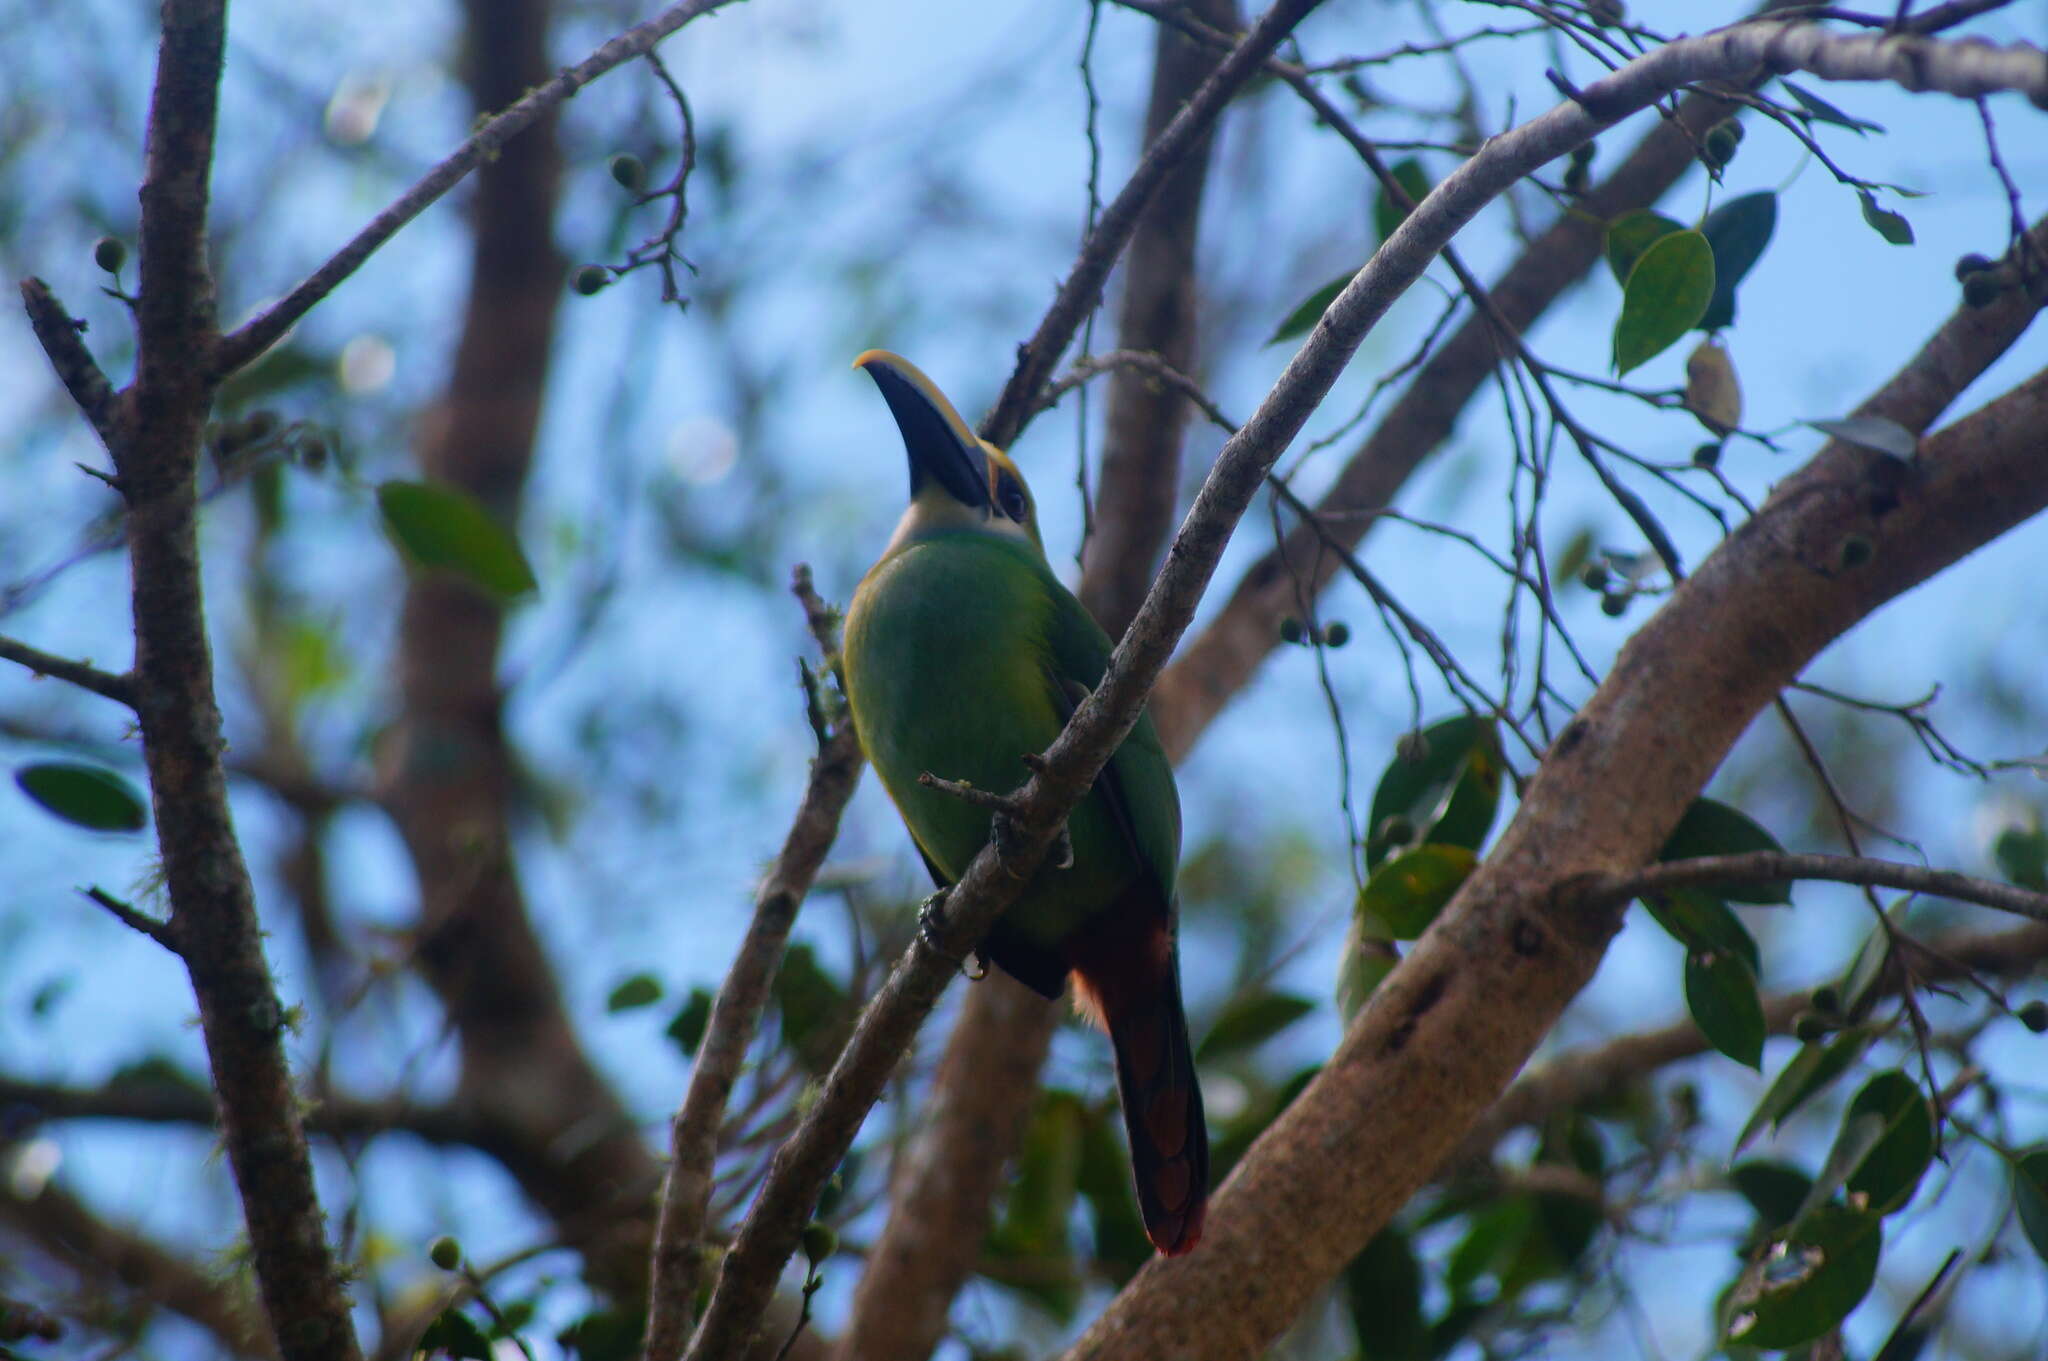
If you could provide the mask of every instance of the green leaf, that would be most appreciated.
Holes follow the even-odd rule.
[[[1854,1064],[1877,1035],[1877,1028],[1860,1026],[1844,1029],[1826,1040],[1805,1044],[1782,1069],[1739,1134],[1734,1150],[1739,1152],[1767,1125],[1777,1129],[1810,1098],[1830,1085]]]
[[[347,681],[351,673],[349,652],[340,641],[336,627],[294,618],[285,624],[278,637],[280,670],[286,697],[294,703],[314,698],[338,688]]]
[[[457,1361],[492,1361],[491,1343],[474,1322],[456,1309],[451,1308],[439,1314],[420,1337],[419,1350],[431,1355],[440,1354]]]
[[[782,1037],[794,1050],[807,1071],[820,1075],[830,1068],[851,1028],[852,1008],[844,989],[820,966],[810,945],[798,943],[790,945],[771,990],[781,1018]]]
[[[1688,951],[1717,950],[1736,953],[1747,963],[1753,975],[1761,971],[1760,954],[1754,938],[1731,909],[1718,899],[1694,890],[1684,889],[1644,900],[1644,905],[1654,919]]]
[[[1784,849],[1769,832],[1737,809],[1712,799],[1698,798],[1690,805],[1659,854],[1659,861],[1670,861],[1759,852],[1780,852]],[[1791,886],[1785,881],[1700,884],[1699,890],[1714,897],[1749,904],[1789,904]]]
[[[1105,1109],[1083,1124],[1076,1186],[1089,1210],[1094,1229],[1093,1262],[1119,1286],[1155,1255],[1144,1230],[1133,1187],[1129,1156],[1119,1135],[1112,1127],[1115,1116]]]
[[[1399,963],[1399,955],[1382,925],[1367,921],[1354,911],[1348,927],[1338,974],[1336,997],[1341,1017],[1347,1024],[1350,1019]]]
[[[1359,893],[1355,909],[1369,932],[1379,932],[1382,939],[1413,940],[1423,933],[1477,865],[1476,852],[1464,847],[1431,843],[1409,849],[1377,866]]]
[[[1953,1249],[1897,1322],[1892,1333],[1871,1361],[1916,1361],[1951,1299],[1950,1279],[1963,1257],[1962,1249]]]
[[[1876,123],[1854,117],[1793,82],[1781,79],[1781,83],[1812,119],[1850,129],[1861,135],[1871,132],[1883,133],[1887,130]]]
[[[2020,1154],[2012,1163],[2016,1211],[2027,1240],[2044,1262],[2048,1262],[2048,1146],[2038,1146]]]
[[[686,1002],[666,1028],[665,1033],[678,1047],[686,1057],[694,1057],[706,1033],[714,996],[708,989],[700,986],[693,988]]]
[[[1836,1206],[1826,1206],[1806,1217],[1752,1267],[1731,1300],[1732,1316],[1726,1333],[1729,1341],[1748,1348],[1781,1349],[1799,1346],[1833,1329],[1864,1299],[1874,1280],[1882,1248],[1881,1218]]]
[[[2001,873],[2012,883],[2038,891],[2048,891],[2048,832],[2038,828],[2008,827],[1999,833],[1992,847],[1992,855]]]
[[[1795,1219],[1804,1205],[1813,1182],[1803,1171],[1789,1164],[1764,1160],[1750,1160],[1730,1168],[1729,1181],[1754,1209],[1760,1226],[1773,1231],[1783,1228]]]
[[[1911,1199],[1935,1152],[1935,1121],[1931,1104],[1918,1086],[1901,1070],[1890,1070],[1872,1077],[1851,1101],[1835,1146],[1850,1168],[1844,1184],[1851,1197],[1864,1197],[1863,1209],[1885,1216],[1904,1206]],[[1867,1150],[1852,1160],[1846,1155],[1849,1148],[1867,1143]],[[1831,1153],[1827,1166],[1835,1165],[1837,1153]],[[1874,1140],[1866,1131],[1876,1130]]]
[[[1638,209],[1620,216],[1608,225],[1605,237],[1605,255],[1617,282],[1625,286],[1631,270],[1650,245],[1668,235],[1685,230],[1682,224],[1649,209]]]
[[[1412,204],[1419,204],[1428,194],[1432,187],[1427,174],[1415,158],[1405,158],[1389,167],[1391,177],[1398,183]],[[1376,198],[1374,216],[1378,239],[1384,242],[1405,219],[1411,209],[1396,204],[1382,186]]]
[[[1749,964],[1738,952],[1708,949],[1687,951],[1684,969],[1684,987],[1688,1007],[1697,1025],[1716,1050],[1760,1072],[1761,1052],[1767,1029],[1754,973]]]
[[[1877,999],[1879,987],[1886,977],[1892,946],[1889,931],[1881,927],[1872,931],[1859,947],[1838,987],[1843,1015],[1852,1021],[1860,1021]],[[1907,900],[1902,899],[1887,911],[1887,917],[1896,923]]]
[[[606,1009],[609,1014],[641,1008],[659,1001],[663,994],[663,988],[659,979],[651,973],[642,972],[630,976],[618,983],[608,995]]]
[[[1302,996],[1274,991],[1261,991],[1235,997],[1227,1003],[1197,1050],[1197,1061],[1202,1062],[1228,1053],[1252,1049],[1315,1010],[1316,1003]]]
[[[1079,1284],[1073,1269],[1067,1228],[1078,1193],[1085,1126],[1090,1116],[1082,1101],[1071,1092],[1048,1089],[1036,1103],[1009,1184],[1002,1217],[991,1233],[986,1251],[995,1259],[1030,1259],[1036,1269],[1020,1289],[1060,1322],[1069,1321],[1079,1302]],[[1064,1263],[1066,1270],[1046,1269]]]
[[[1716,281],[1708,308],[1698,324],[1701,330],[1713,331],[1732,324],[1736,316],[1735,289],[1758,262],[1774,231],[1777,214],[1777,195],[1769,190],[1731,198],[1707,215],[1701,229],[1712,250]]]
[[[1428,842],[1477,850],[1483,844],[1498,809],[1502,770],[1498,732],[1490,720],[1464,715],[1436,723],[1402,742],[1401,751],[1383,773],[1376,788],[1369,820],[1367,867],[1375,867],[1393,851]]]
[[[1463,1296],[1484,1275],[1498,1276],[1510,1269],[1534,1226],[1534,1202],[1529,1196],[1515,1195],[1495,1202],[1473,1213],[1467,1235],[1454,1247],[1445,1269],[1445,1282],[1455,1296]]]
[[[1342,1281],[1344,1296],[1356,1334],[1360,1361],[1426,1361],[1431,1355],[1428,1330],[1423,1320],[1423,1276],[1408,1236],[1391,1224],[1376,1235],[1345,1270]]]
[[[1662,352],[1700,322],[1716,289],[1713,251],[1701,231],[1684,230],[1665,235],[1652,242],[1632,265],[1624,289],[1623,304],[1613,332],[1613,363],[1618,374],[1625,374]]]
[[[1354,269],[1345,272],[1318,289],[1297,305],[1280,324],[1265,344],[1272,345],[1304,335],[1316,324],[1330,305],[1349,283],[1358,270]]]
[[[479,501],[462,489],[446,483],[387,481],[377,487],[377,498],[386,529],[411,560],[424,569],[453,571],[487,592],[507,601],[536,590],[536,579],[513,532],[498,523]]]
[[[1867,190],[1859,192],[1863,219],[1884,239],[1893,245],[1906,246],[1914,244],[1915,239],[1913,230],[1908,220],[1898,213],[1879,207],[1873,195]]]
[[[147,824],[146,807],[141,795],[122,777],[102,767],[71,761],[47,761],[20,767],[15,774],[16,783],[27,796],[54,816],[73,825],[97,831],[137,832]]]

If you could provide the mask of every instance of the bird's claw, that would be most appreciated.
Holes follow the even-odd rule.
[[[942,954],[946,953],[939,938],[939,932],[944,923],[943,909],[950,890],[941,888],[923,899],[918,906],[917,915],[919,934],[927,945],[935,951]]]
[[[920,902],[917,912],[919,935],[927,946],[942,957],[952,958],[938,935],[944,926],[944,908],[950,889],[941,889],[929,895]],[[978,982],[988,975],[988,963],[979,950],[970,950],[964,959],[954,961],[961,972],[970,981]]]
[[[1069,829],[1063,825],[1058,832],[1051,851],[1055,867],[1061,870],[1071,869],[1075,863],[1075,856],[1072,839]]]

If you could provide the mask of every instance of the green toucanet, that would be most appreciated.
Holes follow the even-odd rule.
[[[988,811],[918,781],[922,773],[1007,793],[1028,778],[1025,757],[1048,748],[1079,701],[1102,680],[1111,640],[1047,566],[1029,490],[1009,457],[974,435],[938,388],[914,366],[894,354],[869,350],[854,362],[877,383],[901,431],[910,466],[910,503],[882,557],[860,582],[845,620],[844,679],[861,743],[939,886],[955,883],[990,836]],[[1170,1256],[1191,1250],[1201,1234],[1207,1193],[1208,1140],[1177,975],[1174,892],[1180,835],[1178,796],[1168,761],[1149,718],[1143,716],[1067,821],[1072,863],[1054,852],[998,921],[982,947],[986,957],[1025,985],[1055,1000],[1072,974],[1078,1007],[1105,1028],[1111,1040],[1143,1221],[1154,1246]]]

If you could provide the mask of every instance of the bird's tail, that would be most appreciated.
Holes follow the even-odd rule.
[[[1113,1048],[1122,1108],[1128,1133],[1140,1211],[1148,1237],[1160,1252],[1171,1257],[1193,1250],[1202,1234],[1208,1190],[1208,1146],[1203,1106],[1181,998],[1176,952],[1169,925],[1160,921],[1141,941],[1116,941],[1111,949],[1086,948],[1112,944],[1097,937],[1074,952],[1072,963],[1079,1006],[1107,1030]]]

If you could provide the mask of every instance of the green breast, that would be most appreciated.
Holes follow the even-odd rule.
[[[1021,757],[1047,748],[1064,724],[1055,678],[1066,676],[1091,688],[1099,681],[1109,642],[1026,544],[963,530],[918,539],[876,564],[857,590],[846,620],[844,658],[849,697],[863,747],[922,850],[949,882],[957,879],[988,838],[989,814],[916,782],[923,771],[1002,793],[1020,786],[1029,775]],[[1006,926],[1050,947],[1090,916],[1116,902],[1143,873],[1170,899],[1178,841],[1178,808],[1164,754],[1146,723],[1114,760],[1130,817],[1121,819],[1101,784],[1069,818],[1076,864],[1065,870],[1046,864],[1004,918]]]

